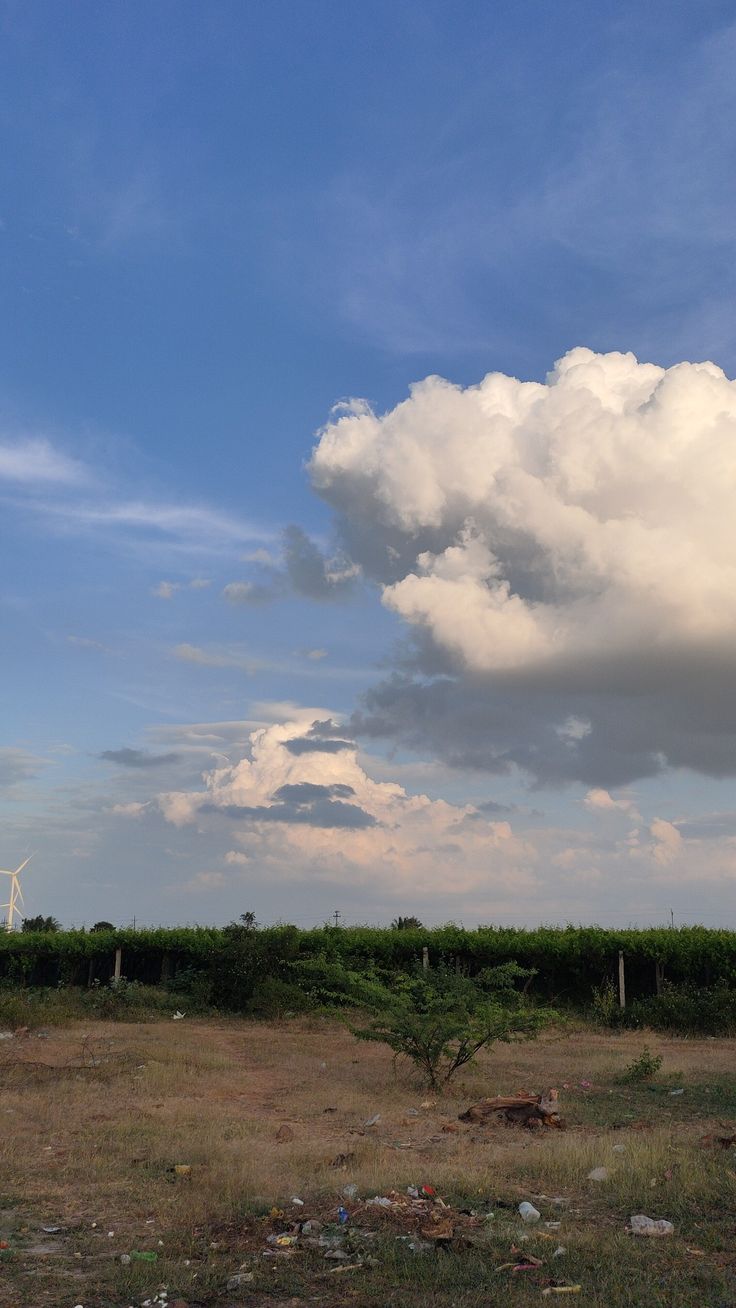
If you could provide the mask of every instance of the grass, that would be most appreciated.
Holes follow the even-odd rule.
[[[0,1304],[13,1308],[136,1308],[163,1285],[189,1303],[281,1308],[285,1303],[446,1308],[539,1304],[552,1279],[581,1285],[580,1307],[725,1308],[736,1296],[736,1172],[733,1151],[702,1147],[703,1134],[724,1133],[736,1115],[732,1041],[671,1039],[636,1033],[610,1035],[587,1029],[549,1034],[532,1044],[496,1047],[442,1097],[430,1100],[406,1071],[394,1076],[390,1051],[354,1041],[343,1027],[316,1018],[276,1024],[186,1018],[183,1022],[86,1022],[0,1042],[0,1241]],[[559,1086],[567,1132],[461,1125],[457,1113],[480,1096]],[[449,1248],[415,1254],[403,1236],[425,1240],[432,1213],[406,1207],[387,1211],[344,1199],[345,1185],[355,1184],[362,1199],[428,1183],[451,1205],[455,1236]],[[341,1202],[352,1211],[345,1247],[355,1271],[337,1272],[321,1248],[276,1252],[266,1238],[306,1218],[318,1218],[329,1232]],[[664,1062],[651,1084],[621,1085],[621,1071],[648,1043]],[[662,1241],[626,1236],[628,1217],[638,1211],[675,1222],[675,1236]],[[515,1210],[521,1199],[531,1199],[543,1215],[539,1226],[524,1227]],[[543,1262],[531,1271],[494,1270],[529,1254]],[[132,1251],[154,1252],[157,1262],[120,1263]],[[254,1279],[229,1292],[226,1283],[238,1271]],[[601,1165],[609,1170],[608,1181],[591,1182],[587,1172]],[[382,1118],[372,1129],[363,1124],[377,1112]],[[553,1260],[558,1243],[567,1253]]]

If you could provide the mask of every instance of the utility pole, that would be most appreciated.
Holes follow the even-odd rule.
[[[334,926],[337,928],[339,925],[340,920],[342,916],[339,910],[334,910]]]
[[[671,929],[675,930],[674,929],[674,912],[672,908],[670,909],[671,923]]]

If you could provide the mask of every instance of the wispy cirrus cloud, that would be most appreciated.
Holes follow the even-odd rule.
[[[188,643],[181,643],[172,650],[173,657],[180,661],[204,667],[217,668],[229,668],[239,670],[251,674],[256,673],[261,665],[257,660],[235,653],[213,649],[207,650],[201,647]]]
[[[0,789],[7,789],[25,781],[35,779],[48,761],[22,748],[5,746],[0,748]]]
[[[36,436],[10,440],[0,439],[0,480],[33,487],[43,484],[70,487],[85,485],[92,480],[92,474],[84,464],[55,448],[48,439]]]
[[[161,754],[153,754],[148,751],[129,747],[124,747],[119,749],[102,751],[99,756],[101,760],[127,768],[137,769],[158,767],[178,762],[181,758],[180,754],[173,752]]]

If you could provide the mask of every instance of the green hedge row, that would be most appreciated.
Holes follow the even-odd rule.
[[[208,985],[213,1002],[239,1007],[250,983],[268,976],[286,978],[294,960],[321,956],[359,970],[370,967],[385,975],[410,970],[421,961],[423,948],[429,951],[430,965],[445,964],[472,976],[482,969],[510,961],[537,970],[530,992],[542,998],[587,1004],[600,984],[617,979],[619,950],[625,955],[627,998],[645,998],[655,992],[657,981],[706,987],[722,982],[736,986],[736,932],[693,927],[617,931],[594,927],[545,927],[533,930],[489,926],[471,930],[449,925],[433,929],[394,930],[366,927],[325,927],[305,932],[289,925],[251,931],[244,928],[190,928],[0,934],[0,981],[31,985],[88,985],[111,978],[116,948],[122,949],[122,972],[127,978],[149,984]]]

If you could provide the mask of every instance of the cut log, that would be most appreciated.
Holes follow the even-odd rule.
[[[519,1125],[532,1129],[541,1126],[564,1129],[564,1123],[559,1114],[558,1093],[557,1089],[551,1089],[544,1095],[495,1096],[480,1101],[458,1116],[459,1120],[472,1123],[485,1124],[497,1114],[510,1124]]]

